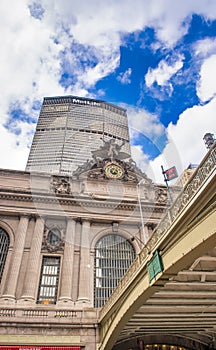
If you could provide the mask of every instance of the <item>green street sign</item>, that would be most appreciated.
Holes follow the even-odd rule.
[[[158,251],[159,250],[156,250],[152,258],[147,264],[147,268],[149,276],[149,282],[151,282],[157,274],[163,271],[163,266],[162,259]]]

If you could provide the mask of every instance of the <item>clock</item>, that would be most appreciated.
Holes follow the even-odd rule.
[[[114,163],[110,163],[112,164],[108,164],[105,168],[105,173],[108,178],[115,179],[119,179],[123,177],[124,172],[121,166],[118,165]]]

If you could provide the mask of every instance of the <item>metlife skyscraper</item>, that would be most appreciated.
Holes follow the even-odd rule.
[[[42,106],[37,126],[27,164],[26,170],[66,175],[71,175],[74,170],[93,156],[91,152],[103,146],[103,142],[113,139],[120,145],[124,144],[122,150],[131,155],[130,149],[128,125],[126,110],[111,104],[103,101],[72,96],[67,96],[63,97],[45,97]]]

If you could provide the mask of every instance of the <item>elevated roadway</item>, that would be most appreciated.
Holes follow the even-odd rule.
[[[216,143],[209,151],[183,190],[168,211],[119,284],[100,312],[100,342],[97,349],[104,350],[114,349],[118,350],[135,349],[135,345],[139,339],[145,344],[174,344],[187,348],[201,349],[216,348],[216,213]]]

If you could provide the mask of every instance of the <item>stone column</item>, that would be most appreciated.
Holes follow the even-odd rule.
[[[32,239],[31,241],[31,245],[27,264],[27,268],[24,283],[23,291],[21,299],[26,301],[30,301],[35,302],[37,295],[36,297],[37,289],[37,279],[39,271],[40,262],[41,254],[41,247],[43,238],[44,226],[44,220],[40,217],[39,216],[36,220],[35,226]]]
[[[8,271],[8,276],[7,276],[4,288],[2,299],[10,299],[15,300],[16,290],[21,264],[23,253],[26,235],[29,219],[27,215],[25,216],[21,216],[20,219],[18,226],[17,231],[15,234],[15,239],[14,246]]]
[[[73,272],[74,250],[74,243],[75,237],[76,223],[73,219],[69,219],[67,223],[66,235],[65,240],[64,252],[62,264],[62,268],[60,286],[61,286],[60,293],[58,301],[58,303],[62,304],[62,303],[66,304],[67,302],[67,305],[72,304],[72,284]]]
[[[90,259],[90,221],[84,220],[82,223],[81,241],[80,254],[80,265],[79,286],[79,291],[77,303],[90,303],[90,263],[89,265]]]

